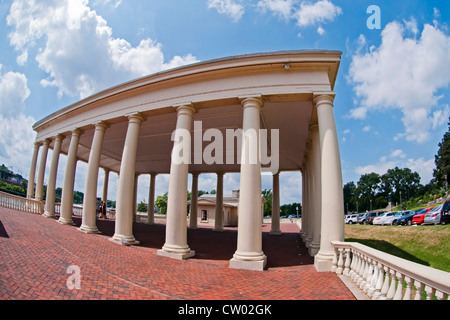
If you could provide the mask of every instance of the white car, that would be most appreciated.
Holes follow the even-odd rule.
[[[405,214],[406,214],[406,212],[400,211],[396,212],[393,212],[393,215],[390,216],[385,218],[382,223],[382,225],[392,225],[394,221],[395,221],[399,218]]]
[[[357,222],[357,220],[358,214],[350,214],[352,215],[347,215],[345,219],[345,223],[350,224],[356,224]]]
[[[440,205],[430,210],[425,216],[424,220],[424,224],[439,224],[441,221],[441,213],[443,206],[443,204]]]
[[[374,219],[373,222],[374,225],[378,225],[391,224],[384,221],[389,220],[395,215],[395,213],[397,212],[385,212],[387,213],[383,213]]]

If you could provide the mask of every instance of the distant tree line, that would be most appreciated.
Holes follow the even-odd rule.
[[[435,157],[435,163],[436,167],[433,172],[433,178],[428,184],[424,185],[420,184],[421,179],[418,173],[408,168],[399,168],[397,167],[387,170],[386,174],[380,175],[374,172],[362,175],[357,183],[351,182],[345,184],[343,189],[345,212],[363,212],[387,207],[390,201],[393,206],[400,206],[400,208],[405,208],[409,206],[424,204],[436,197],[445,195],[450,181],[450,121],[449,128],[438,145],[439,149]]]

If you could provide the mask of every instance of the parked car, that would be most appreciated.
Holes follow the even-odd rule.
[[[351,214],[346,216],[345,223],[349,224],[353,224],[357,223],[358,214]]]
[[[364,224],[373,224],[374,219],[384,213],[384,211],[379,211],[375,212],[371,212],[367,213],[367,214],[364,219]]]
[[[374,219],[373,224],[376,225],[384,225],[384,221],[387,219],[389,219],[394,216],[396,212],[385,212]]]
[[[437,206],[428,212],[425,216],[424,220],[424,224],[437,224],[441,223],[441,212],[443,208],[443,204],[442,204],[438,206]]]
[[[424,223],[424,219],[426,214],[427,213],[432,209],[435,207],[430,207],[428,208],[424,208],[420,210],[413,216],[412,223],[416,225],[419,225]]]
[[[443,209],[441,213],[441,224],[445,224],[450,223],[450,199],[448,199],[443,205]]]
[[[396,220],[395,223],[393,222],[394,225],[411,225],[412,223],[413,216],[415,215],[416,211],[404,211],[403,215]]]
[[[360,213],[359,215],[358,213],[357,222],[357,223],[361,224],[361,221],[365,218],[363,217],[367,214],[365,213]]]
[[[394,212],[394,215],[387,218],[383,221],[383,225],[392,225],[395,220],[395,223],[397,219],[403,216],[403,211],[397,211],[399,212]]]

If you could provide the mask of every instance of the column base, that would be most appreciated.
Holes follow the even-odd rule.
[[[163,248],[157,251],[157,255],[160,256],[166,257],[179,260],[184,260],[192,257],[195,255],[195,251],[190,249],[189,247],[181,247],[164,245]]]
[[[44,212],[43,216],[47,218],[55,219],[56,217],[55,213],[52,213],[47,211],[45,212]]]
[[[320,249],[320,245],[319,244],[311,243],[309,247],[309,250],[308,251],[310,256],[314,256],[318,253]]]
[[[85,225],[81,225],[80,228],[76,229],[79,231],[88,234],[99,234],[101,233],[98,229],[97,227],[90,227]]]
[[[267,257],[262,253],[257,253],[241,254],[235,253],[233,257],[230,261],[229,267],[235,269],[241,269],[259,271],[263,271],[267,263]]]
[[[218,232],[224,232],[223,226],[222,228],[213,228],[213,230],[211,231]]]
[[[71,218],[69,219],[64,218],[60,217],[57,221],[59,223],[63,225],[69,225],[74,226],[75,224]]]
[[[316,271],[321,272],[331,272],[333,259],[334,257],[334,253],[324,253],[319,251],[314,257],[314,265],[316,269]]]
[[[271,235],[282,235],[282,234],[281,230],[272,230],[268,233]]]
[[[108,239],[110,241],[117,244],[122,245],[137,245],[141,242],[137,241],[134,237],[127,237],[114,235],[113,237]]]

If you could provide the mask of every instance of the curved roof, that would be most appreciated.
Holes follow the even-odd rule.
[[[127,115],[138,112],[144,117],[140,132],[139,148],[136,163],[136,172],[141,173],[155,172],[168,173],[170,166],[170,157],[172,146],[171,135],[176,123],[176,106],[184,104],[193,104],[197,111],[194,115],[194,120],[201,124],[203,132],[211,128],[219,129],[225,138],[225,129],[236,129],[242,127],[242,108],[240,104],[240,97],[253,96],[263,97],[264,105],[261,112],[261,129],[280,129],[280,170],[300,170],[305,146],[308,135],[308,127],[312,114],[312,97],[314,93],[333,91],[340,62],[341,51],[301,50],[244,55],[201,62],[154,74],[118,85],[95,94],[57,111],[34,124],[33,128],[37,133],[36,141],[52,138],[59,134],[69,136],[72,130],[79,128],[83,130],[78,150],[78,158],[83,161],[88,160],[94,130],[92,124],[102,120],[110,125],[105,134],[100,165],[114,171],[119,170],[127,126]],[[239,172],[239,165],[220,165],[190,164],[190,171],[209,172],[222,171]],[[61,153],[68,153],[69,139],[64,139]],[[203,148],[211,142],[203,141]]]

